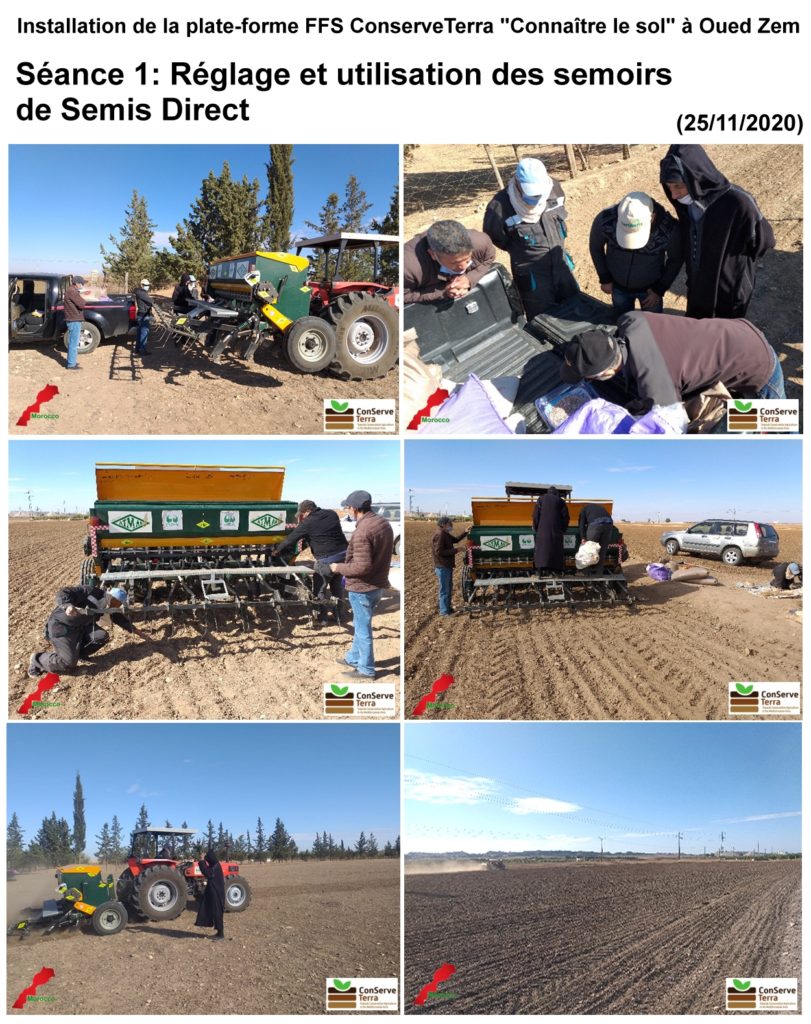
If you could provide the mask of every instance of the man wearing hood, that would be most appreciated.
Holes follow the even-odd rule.
[[[589,242],[590,254],[603,292],[611,296],[612,305],[618,314],[632,311],[637,300],[643,310],[656,313],[663,313],[663,297],[674,281],[684,261],[679,223],[660,205],[644,192],[630,192],[618,203],[600,212],[593,221]]]
[[[756,261],[775,245],[774,232],[750,194],[727,179],[715,166],[701,145],[671,145],[660,165],[660,181],[679,218],[687,270],[687,316],[699,319],[713,317],[736,319],[744,317],[755,286]]]
[[[546,493],[538,498],[533,515],[533,529],[535,534],[534,565],[543,573],[559,573],[564,571],[565,567],[564,534],[569,524],[569,512],[565,502],[555,486],[551,486]]]
[[[577,335],[565,346],[560,378],[567,383],[577,383],[582,380],[605,381],[611,379],[626,392],[623,403],[633,415],[643,415],[655,407],[669,407],[698,397],[718,384],[723,384],[733,397],[765,399],[785,398],[784,378],[777,354],[760,331],[748,319],[698,319],[635,311],[621,316],[614,332],[592,328]]]
[[[519,161],[515,173],[506,187],[496,194],[485,211],[483,229],[497,247],[507,252],[510,257],[512,274],[522,300],[526,317],[530,320],[577,292],[579,288],[572,272],[573,263],[564,248],[567,216],[564,192],[559,182],[552,180],[541,160],[525,158]]]
[[[55,607],[48,618],[45,633],[53,648],[53,652],[39,652],[32,655],[29,664],[28,675],[35,679],[48,672],[59,674],[68,672],[75,668],[80,658],[88,658],[102,648],[109,640],[109,633],[98,625],[98,618],[106,613],[113,624],[148,641],[149,636],[135,626],[125,614],[128,597],[124,588],[113,588],[107,592],[102,587],[74,586],[60,589],[56,596]]]
[[[214,851],[210,848],[205,855],[205,859],[198,862],[199,869],[207,881],[199,907],[195,925],[201,927],[212,927],[216,929],[215,939],[224,940],[225,887],[223,871],[220,863]]]

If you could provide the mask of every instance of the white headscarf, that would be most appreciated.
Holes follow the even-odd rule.
[[[548,196],[541,195],[538,203],[533,205],[526,203],[514,174],[507,186],[508,195],[515,211],[525,223],[538,223],[546,207]]]

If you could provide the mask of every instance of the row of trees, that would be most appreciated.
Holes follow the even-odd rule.
[[[170,248],[154,249],[153,238],[157,225],[150,217],[147,198],[134,189],[119,235],[109,235],[109,247],[100,246],[105,275],[120,284],[127,278],[131,285],[146,276],[157,289],[179,279],[184,270],[205,279],[210,261],[254,250],[287,251],[294,245],[291,232],[295,200],[292,145],[270,145],[266,167],[267,191],[262,198],[259,178],[234,178],[227,161],[218,175],[212,169],[204,180],[186,218],[176,226],[176,233],[169,238]],[[366,227],[376,233],[399,234],[399,194],[396,188],[386,218],[366,224],[371,204],[354,174],[346,182],[343,197],[330,192],[315,221],[306,222],[317,236],[338,231],[362,232]],[[367,252],[348,256],[341,275],[348,280],[369,279],[372,271],[372,257]],[[384,278],[396,284],[398,263],[397,246],[391,246],[383,255]],[[321,274],[323,255],[315,259],[315,274]]]
[[[400,837],[394,843],[386,842],[381,851],[374,833],[361,832],[354,844],[347,844],[342,840],[336,842],[328,832],[316,833],[311,849],[300,849],[280,818],[276,818],[273,829],[268,835],[260,816],[253,833],[249,830],[236,836],[220,822],[217,827],[210,819],[202,834],[178,837],[174,847],[175,856],[183,859],[200,858],[210,847],[235,860],[286,861],[297,859],[335,859],[400,857]],[[16,813],[12,814],[7,830],[7,854],[9,866],[17,868],[61,865],[71,860],[81,861],[85,859],[86,833],[83,790],[80,777],[77,772],[74,794],[73,828],[65,818],[56,816],[56,812],[45,818],[35,836],[27,845]],[[126,859],[129,849],[122,825],[116,815],[111,822],[104,822],[93,847],[96,859],[105,862],[120,862]],[[133,830],[147,828],[151,822],[146,805],[142,803]],[[190,828],[184,820],[178,827],[166,820],[163,827]]]

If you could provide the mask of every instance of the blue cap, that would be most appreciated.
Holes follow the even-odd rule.
[[[518,162],[515,174],[516,181],[525,195],[547,199],[552,190],[553,182],[542,161],[534,158],[524,158]]]

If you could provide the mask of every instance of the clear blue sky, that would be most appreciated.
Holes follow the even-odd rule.
[[[78,770],[83,783],[89,854],[103,823],[117,815],[128,837],[143,802],[154,825],[187,823],[203,832],[209,819],[238,835],[255,828],[258,815],[269,833],[278,816],[302,848],[309,848],[316,831],[331,832],[335,840],[355,841],[361,830],[374,833],[381,846],[399,834],[399,732],[397,724],[162,723],[115,724],[51,723],[36,726],[20,723],[8,727],[8,816],[16,812],[28,842],[52,811],[72,823],[75,776]]]
[[[228,161],[234,178],[259,178],[262,198],[267,192],[268,145],[180,145],[64,146],[34,145],[9,147],[9,266],[12,271],[88,272],[101,267],[100,244],[108,245],[109,234],[118,236],[133,189],[146,197],[150,214],[156,224],[155,241],[158,248],[165,246],[199,193],[200,184],[210,170],[220,173],[224,161]],[[291,233],[294,238],[312,235],[304,222],[317,220],[318,211],[331,191],[342,197],[347,179],[354,173],[372,205],[367,217],[383,219],[398,181],[398,148],[390,145],[307,145],[294,147],[295,212]],[[347,112],[347,125],[351,125],[351,114]]]
[[[528,438],[507,440],[410,441],[405,444],[406,508],[409,488],[414,490],[413,505],[427,512],[469,513],[471,496],[503,496],[505,481],[571,484],[575,497],[614,499],[614,518],[635,521],[666,519],[694,521],[711,516],[730,516],[734,507],[738,518],[752,518],[773,522],[801,522],[801,442],[797,440],[728,439],[570,440]]]
[[[801,727],[799,723],[450,723],[406,725],[404,850],[431,852],[549,849],[600,850],[599,836],[603,836],[606,851],[676,852],[676,832],[683,832],[682,850],[693,853],[718,850],[720,831],[726,832],[725,849],[801,850]]]
[[[308,497],[324,507],[336,507],[354,489],[368,490],[375,500],[398,500],[400,492],[399,442],[392,440],[337,440],[197,441],[167,439],[158,441],[127,441],[57,440],[11,441],[9,445],[9,505],[11,509],[28,508],[27,490],[31,491],[32,507],[47,511],[63,511],[86,513],[95,500],[95,462],[131,462],[263,465],[286,466],[283,499],[298,502]]]

